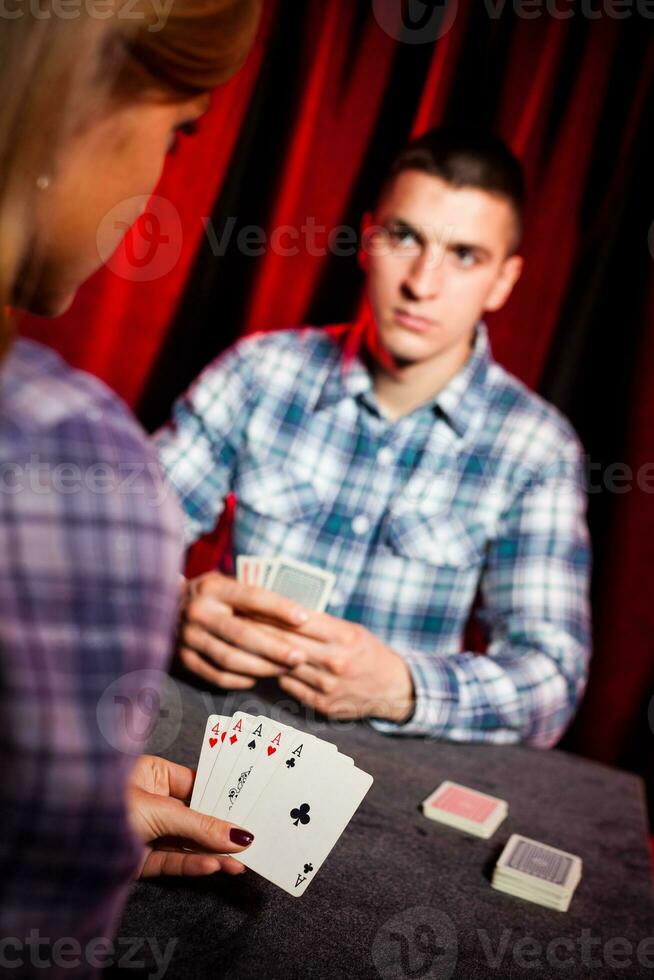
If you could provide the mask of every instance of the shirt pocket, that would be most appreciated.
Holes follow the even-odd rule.
[[[453,510],[448,509],[430,514],[424,514],[417,511],[391,515],[388,526],[388,541],[393,551],[403,557],[437,566],[460,568],[479,566],[483,563],[486,551],[486,536],[480,527],[467,526]]]
[[[235,488],[238,505],[263,516],[288,524],[305,521],[317,516],[324,507],[324,503],[313,486],[308,480],[279,464],[265,464],[256,466],[246,466],[238,475]]]

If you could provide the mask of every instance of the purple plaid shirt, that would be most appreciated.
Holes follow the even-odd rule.
[[[127,714],[143,683],[136,671],[165,669],[171,646],[182,552],[181,521],[174,494],[166,492],[157,461],[129,410],[101,382],[66,365],[56,353],[32,341],[18,340],[3,365],[0,386],[0,973],[12,976],[93,976],[99,953],[86,951],[91,940],[112,936],[128,885],[141,858],[141,847],[129,828],[124,800],[126,786],[137,749]],[[51,945],[65,936],[72,944],[54,951]],[[109,687],[121,676],[120,697]],[[33,929],[43,943],[34,951]],[[51,969],[36,966],[35,955]],[[76,947],[82,950],[74,966]]]

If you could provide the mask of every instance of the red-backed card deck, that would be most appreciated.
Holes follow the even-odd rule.
[[[192,807],[241,826],[253,833],[255,841],[237,857],[243,864],[295,897],[301,896],[313,880],[357,810],[373,782],[372,777],[355,766],[352,759],[341,754],[333,744],[265,717],[238,712],[230,718],[212,715],[207,724],[196,778],[206,781],[201,793],[193,794]],[[211,745],[216,723],[221,741],[218,755],[211,755],[218,745]]]
[[[430,819],[485,839],[490,838],[507,816],[508,808],[506,801],[450,781],[444,781],[422,804],[423,814]]]

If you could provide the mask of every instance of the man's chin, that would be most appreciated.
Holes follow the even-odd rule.
[[[380,331],[380,338],[382,345],[398,366],[407,366],[428,360],[437,353],[434,349],[433,339],[421,334],[416,334],[399,326],[393,325]]]

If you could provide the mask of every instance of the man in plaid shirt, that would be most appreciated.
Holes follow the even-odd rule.
[[[493,361],[482,316],[503,306],[521,272],[520,242],[523,187],[520,165],[495,138],[436,129],[408,146],[396,160],[366,231],[362,260],[367,276],[368,311],[357,323],[336,328],[283,331],[246,338],[208,367],[175,408],[173,422],[156,436],[160,458],[183,504],[189,544],[213,528],[229,493],[236,493],[235,554],[287,555],[334,572],[338,582],[327,614],[310,613],[295,629],[256,621],[261,592],[214,571],[191,584],[181,630],[180,659],[192,672],[224,688],[248,688],[262,676],[277,676],[282,690],[331,717],[365,717],[382,732],[470,741],[555,743],[571,718],[585,685],[589,655],[589,550],[581,447],[567,420]],[[479,593],[479,616],[490,641],[485,655],[464,649],[464,630]],[[251,604],[252,618],[233,616],[234,602]]]

